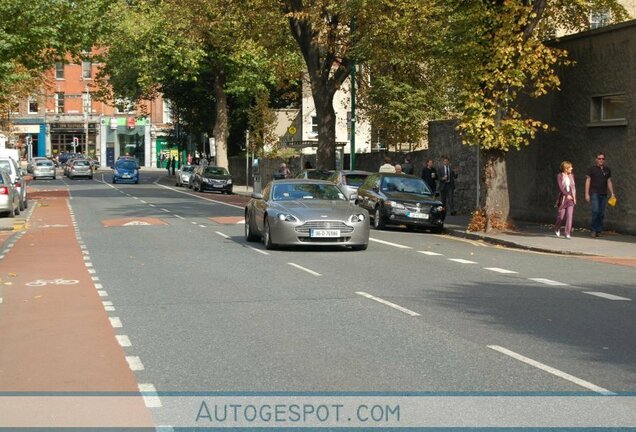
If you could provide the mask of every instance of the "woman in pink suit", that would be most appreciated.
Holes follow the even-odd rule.
[[[571,162],[567,161],[563,161],[560,166],[561,171],[557,176],[557,184],[559,188],[559,195],[557,201],[558,213],[555,225],[555,233],[557,237],[561,237],[561,227],[564,226],[564,230],[565,238],[570,239],[572,228],[574,208],[576,204],[576,193],[575,180],[572,172],[573,168]]]

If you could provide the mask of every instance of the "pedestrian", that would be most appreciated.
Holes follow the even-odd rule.
[[[166,167],[169,175],[171,174],[171,159],[170,155],[167,159]]]
[[[274,179],[277,180],[289,178],[291,178],[291,173],[286,164],[287,163],[281,163],[279,167],[279,168],[274,175]]]
[[[391,164],[391,160],[388,156],[384,158],[384,164],[379,167],[379,172],[384,173],[395,173],[395,167]]]
[[[164,164],[166,157],[165,153],[163,151],[160,155],[160,166],[161,168]]]
[[[414,170],[413,165],[411,161],[411,156],[406,154],[404,163],[401,164],[402,172],[405,174],[409,175],[413,175],[414,174]]]
[[[439,189],[442,203],[446,209],[452,215],[456,215],[453,196],[455,187],[455,181],[457,177],[457,173],[454,167],[450,163],[450,158],[447,156],[443,156],[442,161],[443,165],[438,169]]]
[[[428,186],[432,194],[437,194],[437,173],[435,168],[433,164],[433,159],[428,159],[423,167],[421,177],[425,182]]]
[[[399,175],[406,174],[403,171],[402,165],[398,164],[397,163],[394,167],[395,169],[395,173]]]
[[[555,233],[557,237],[561,237],[561,227],[564,226],[564,234],[566,239],[570,239],[572,228],[574,208],[576,204],[576,193],[575,180],[572,173],[573,167],[571,162],[567,161],[563,161],[560,166],[561,171],[557,176],[557,184],[559,191],[556,204],[558,210],[557,217],[555,224]]]
[[[173,156],[170,166],[171,168],[171,173],[174,177],[175,173],[175,170],[177,161],[176,160],[176,156]]]
[[[591,234],[592,237],[599,237],[602,231],[606,205],[608,198],[608,190],[611,197],[615,197],[611,175],[611,170],[605,164],[605,154],[602,152],[597,152],[595,164],[589,168],[586,175],[585,190],[585,198],[586,202],[590,202],[592,211]]]

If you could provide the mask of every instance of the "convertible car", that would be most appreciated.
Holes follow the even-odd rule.
[[[347,246],[355,250],[366,250],[369,242],[369,216],[367,211],[357,206],[352,200],[348,200],[342,190],[332,183],[324,180],[298,179],[273,180],[260,194],[254,193],[245,208],[245,236],[247,241],[255,241],[262,238],[267,249],[273,249],[279,246],[317,245],[330,246]]]

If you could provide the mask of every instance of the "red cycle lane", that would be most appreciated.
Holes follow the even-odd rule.
[[[148,427],[152,425],[152,418],[141,397],[133,393],[138,391],[136,378],[126,362],[124,351],[115,338],[115,333],[85,262],[85,256],[76,238],[66,191],[33,192],[30,203],[35,206],[28,228],[0,263],[0,273],[3,301],[0,305],[0,392],[12,394],[0,396],[0,427],[37,426],[76,427],[106,426],[115,427]],[[116,392],[116,397],[100,398],[101,392]],[[76,392],[90,392],[90,396],[77,397]],[[21,392],[28,392],[33,398],[20,398]],[[43,393],[56,392],[55,397],[41,397]],[[62,398],[57,392],[62,392],[71,399]]]

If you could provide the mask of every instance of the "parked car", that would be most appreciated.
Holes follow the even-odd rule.
[[[28,162],[27,167],[27,173],[31,173],[33,172],[33,168],[37,162],[37,161],[42,160],[49,160],[45,157],[34,157]]]
[[[336,170],[327,178],[334,183],[343,191],[349,200],[353,194],[356,193],[358,188],[371,173],[372,172],[357,170]]]
[[[64,166],[69,159],[73,159],[80,158],[83,156],[79,153],[69,152],[63,152],[58,155],[57,159],[60,166]]]
[[[331,170],[313,169],[305,169],[301,171],[295,177],[301,179],[315,179],[326,180],[335,172]]]
[[[193,190],[203,192],[207,190],[217,191],[223,193],[232,194],[233,186],[232,177],[225,167],[213,166],[199,166],[194,171],[191,178],[192,186]]]
[[[398,225],[405,225],[409,228],[423,227],[437,233],[442,231],[446,214],[446,210],[440,201],[434,198],[433,193],[425,182],[420,178],[413,176],[391,173],[374,173],[366,178],[363,184],[358,188],[356,201],[359,206],[368,210],[371,215],[374,228],[383,229],[387,224]]]
[[[26,183],[24,177],[26,173],[23,169],[20,169],[17,162],[12,157],[0,157],[0,169],[5,169],[8,173],[14,186],[16,187],[20,198],[20,210],[26,209],[28,205],[28,197]]]
[[[255,241],[262,238],[267,249],[272,249],[278,246],[312,245],[333,246],[348,246],[355,250],[367,250],[369,239],[368,212],[355,205],[353,201],[348,200],[343,192],[333,183],[323,180],[298,179],[274,180],[264,189],[262,194],[254,193],[245,208],[245,237],[247,241]]]
[[[189,186],[191,182],[191,177],[195,169],[195,165],[184,164],[177,170],[176,175],[176,186],[182,186],[187,185]]]
[[[16,187],[11,180],[9,173],[5,169],[0,169],[0,212],[6,213],[10,218],[20,214],[20,197]]]
[[[86,177],[92,180],[93,176],[93,171],[89,160],[83,159],[75,159],[68,162],[67,165],[67,175],[69,179],[74,179],[78,177]]]
[[[120,159],[116,161],[113,171],[112,183],[115,184],[119,182],[125,182],[139,184],[139,167],[136,160],[126,159]]]
[[[38,178],[47,177],[54,179],[56,179],[56,168],[53,162],[46,158],[41,158],[34,162],[32,170],[32,176],[34,180]]]

